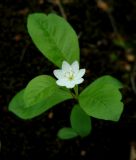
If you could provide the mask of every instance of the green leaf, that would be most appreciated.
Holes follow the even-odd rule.
[[[93,117],[102,119],[107,120],[118,121],[123,110],[123,104],[121,101],[122,96],[118,88],[122,87],[122,86],[116,79],[109,76],[104,76],[100,78],[99,78],[87,87],[79,96],[79,102],[82,109],[89,115]]]
[[[56,80],[50,76],[46,75],[42,75],[38,76],[31,80],[26,87],[24,94],[24,100],[27,108],[28,107],[29,107],[40,102],[54,94],[55,90],[59,88],[58,87],[56,84]]]
[[[22,90],[14,96],[9,105],[9,110],[19,117],[23,119],[30,119],[35,117],[41,114],[49,109],[55,105],[65,100],[67,100],[71,98],[72,98],[70,94],[71,93],[69,93],[64,90],[58,89],[53,93],[55,94],[51,96],[46,99],[45,100],[38,103],[27,108],[25,107],[24,98],[24,93],[25,89],[23,90]]]
[[[25,106],[23,97],[24,91],[26,89],[24,89],[22,90],[15,95],[10,102],[8,107],[9,111],[13,112],[13,113],[22,118],[22,116],[27,109],[28,108],[24,108],[24,106]]]
[[[113,77],[108,75],[104,75],[106,76],[103,76],[99,78],[89,85],[89,87],[90,85],[92,89],[92,87],[95,88],[95,85],[99,85],[100,88],[104,86],[102,85],[109,85],[107,84],[112,85],[116,88],[119,89],[123,87],[122,83],[120,81]]]
[[[113,40],[113,43],[118,46],[123,48],[124,49],[130,48],[129,47],[129,46],[126,41],[121,35],[117,35]]]
[[[78,134],[71,128],[64,128],[60,129],[58,133],[58,137],[61,139],[66,139],[64,140],[74,138],[78,136]]]
[[[46,57],[55,64],[59,67],[61,67],[62,63],[62,61],[66,60],[67,62],[71,63],[76,60],[80,61],[79,60],[79,49],[78,38],[75,32],[72,28],[68,22],[61,17],[54,14],[50,14],[48,15],[41,13],[33,13],[35,14],[30,14],[28,17],[27,25],[28,31],[33,41],[37,47],[43,54]]]
[[[74,130],[82,137],[84,137],[88,135],[91,131],[91,121],[90,116],[87,115],[86,112],[85,113],[79,105],[75,105],[72,110],[70,118],[71,124],[71,125],[73,129]]]

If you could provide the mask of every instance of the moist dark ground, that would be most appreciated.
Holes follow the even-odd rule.
[[[135,70],[133,69],[135,66],[135,46],[136,28],[135,24],[136,20],[136,4],[135,0],[130,0],[126,1],[122,0],[114,1],[108,1],[113,9],[112,14],[119,32],[125,39],[129,43],[130,47],[126,50],[118,46],[113,43],[113,29],[108,16],[107,13],[98,8],[94,0],[86,0],[82,1],[78,0],[63,0],[63,6],[69,22],[80,36],[79,40],[81,53],[81,68],[83,67],[87,69],[84,83],[80,85],[81,89],[89,84],[98,77],[108,74],[117,78],[124,84],[124,88],[122,90],[124,106],[124,110],[119,122],[111,122],[92,118],[92,132],[88,137],[81,139],[80,137],[67,141],[59,140],[56,135],[58,130],[62,127],[69,126],[69,118],[72,102],[70,101],[58,105],[47,112],[31,120],[25,121],[20,119],[8,111],[8,104],[13,96],[20,90],[25,87],[30,80],[36,76],[43,74],[52,74],[52,72],[56,67],[43,56],[34,45],[27,32],[26,25],[27,14],[34,12],[41,12],[48,13],[55,12],[60,15],[62,15],[57,5],[45,0],[5,0],[0,2],[0,145],[0,160],[11,160],[9,159],[20,160],[47,159],[72,160],[76,159],[81,160],[129,160],[130,148],[130,143],[136,140],[136,96],[130,80],[132,78],[135,82]],[[131,54],[132,60],[127,56]]]

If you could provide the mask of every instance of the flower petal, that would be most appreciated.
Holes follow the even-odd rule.
[[[66,85],[67,88],[74,88],[74,87],[76,84],[72,82],[67,82]]]
[[[66,86],[67,82],[63,79],[60,79],[56,81],[57,85],[62,86]]]
[[[71,66],[75,74],[77,74],[79,70],[79,65],[78,61],[74,61]]]
[[[62,86],[64,86],[68,88],[74,88],[75,84],[74,81],[71,81],[71,82],[65,79],[60,79],[56,81],[57,85]]]
[[[76,76],[76,78],[80,78],[84,76],[83,75],[85,74],[85,69],[80,69]]]
[[[56,78],[61,79],[64,77],[62,70],[58,69],[57,69],[53,71],[53,75],[54,74]]]
[[[62,70],[65,72],[67,72],[71,70],[71,68],[70,64],[69,64],[65,61],[63,61],[62,66]]]
[[[79,84],[83,82],[85,80],[82,78],[75,80],[75,84]]]

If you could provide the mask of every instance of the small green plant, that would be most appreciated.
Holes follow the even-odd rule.
[[[63,18],[56,15],[52,14],[47,15],[42,13],[33,13],[28,16],[27,27],[30,35],[34,43],[37,47],[43,54],[46,57],[58,67],[59,69],[54,70],[53,72],[57,80],[49,75],[41,75],[36,77],[29,82],[25,89],[22,90],[14,96],[9,105],[9,110],[15,114],[19,117],[23,119],[30,119],[35,117],[39,115],[48,110],[57,104],[66,100],[72,99],[76,99],[76,104],[72,108],[70,119],[71,126],[60,129],[58,133],[59,138],[64,139],[69,139],[78,136],[84,137],[88,135],[91,131],[91,117],[95,117],[95,118],[114,121],[118,121],[123,110],[123,104],[121,101],[122,96],[119,90],[123,85],[116,79],[108,75],[103,76],[99,78],[86,87],[80,94],[78,88],[78,84],[82,83],[85,80],[82,78],[85,73],[85,69],[79,69],[79,62],[80,62],[78,38],[75,32],[70,25]]]

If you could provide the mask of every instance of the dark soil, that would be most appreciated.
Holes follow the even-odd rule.
[[[0,104],[0,160],[11,160],[9,159],[20,160],[47,159],[72,160],[76,159],[81,160],[129,160],[130,148],[130,143],[136,140],[136,98],[135,89],[130,80],[131,79],[135,80],[135,46],[136,28],[135,24],[136,18],[136,4],[135,0],[130,0],[126,1],[122,0],[114,1],[112,0],[108,1],[109,5],[113,8],[112,14],[119,32],[125,39],[130,46],[129,48],[125,49],[112,42],[115,34],[107,13],[98,8],[95,0],[86,0],[82,1],[78,0],[63,0],[62,3],[69,22],[80,36],[79,40],[81,51],[81,67],[87,68],[87,72],[85,78],[85,83],[82,84],[80,89],[86,86],[100,76],[108,74],[113,76],[120,80],[124,84],[124,88],[122,90],[124,106],[124,111],[118,123],[92,118],[92,123],[93,129],[91,133],[88,137],[81,139],[80,137],[66,141],[59,140],[56,135],[58,130],[62,127],[69,126],[70,105],[74,102],[66,102],[56,106],[51,110],[31,120],[25,121],[20,119],[8,111],[8,105],[12,97],[20,90],[25,87],[30,80],[36,76],[43,74],[51,74],[55,66],[44,57],[36,48],[28,35],[26,27],[26,19],[28,14],[34,12],[44,12],[46,13],[55,12],[61,16],[61,13],[58,6],[48,0],[5,0],[0,3],[0,27],[1,31],[0,36]]]

